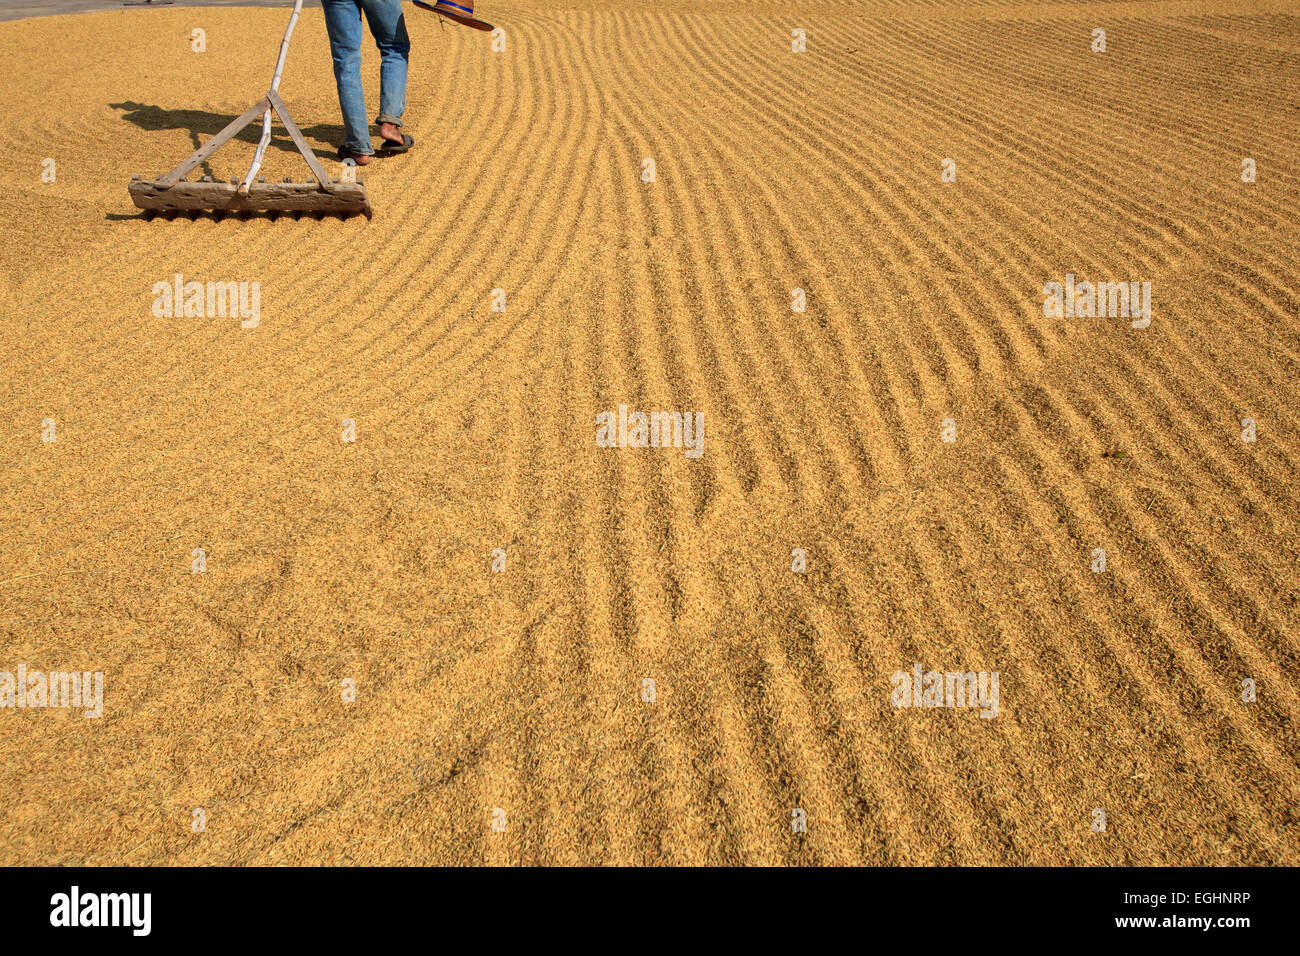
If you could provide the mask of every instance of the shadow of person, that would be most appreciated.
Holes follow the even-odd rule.
[[[197,150],[202,143],[225,128],[237,116],[190,109],[167,109],[154,105],[125,101],[107,104],[112,108],[121,111],[124,119],[147,131],[182,129],[189,132],[193,148]],[[345,130],[341,124],[317,124],[299,128],[319,160],[337,160],[337,147],[329,144],[341,144],[345,138]],[[279,121],[273,115],[272,136],[268,147],[296,154],[297,148]],[[233,138],[256,145],[261,135],[261,120],[247,126]],[[201,166],[205,175],[214,175],[206,162]],[[176,162],[180,162],[185,157],[177,157]]]

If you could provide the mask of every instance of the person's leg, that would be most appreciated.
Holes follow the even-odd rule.
[[[401,127],[405,104],[410,44],[400,0],[360,0],[377,46],[381,54],[381,89],[380,112],[376,120],[385,138],[401,142],[401,134],[384,126]]]
[[[361,47],[363,35],[360,0],[322,0],[326,26],[329,37],[340,106],[345,126],[345,147],[355,155],[372,155],[374,151],[372,147],[361,79]]]

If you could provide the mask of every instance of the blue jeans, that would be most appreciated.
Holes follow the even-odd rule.
[[[360,71],[363,34],[361,16],[363,11],[381,56],[381,82],[380,111],[375,123],[391,123],[400,127],[405,105],[406,85],[410,44],[400,0],[322,0],[341,109],[346,133],[345,146],[355,154],[373,155]]]

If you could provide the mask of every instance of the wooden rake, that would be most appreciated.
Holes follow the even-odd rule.
[[[334,180],[320,164],[278,94],[290,40],[302,9],[302,0],[296,0],[282,43],[270,88],[260,100],[195,151],[175,169],[154,181],[134,176],[128,188],[135,206],[152,213],[163,212],[171,219],[178,212],[195,213],[208,210],[219,216],[225,213],[284,212],[340,215],[344,217],[356,214],[373,215],[364,183]],[[207,176],[194,183],[185,178],[261,114],[263,131],[252,164],[242,181],[217,182]],[[275,112],[314,175],[301,184],[286,178],[284,183],[270,184],[258,176],[271,136],[271,112]]]

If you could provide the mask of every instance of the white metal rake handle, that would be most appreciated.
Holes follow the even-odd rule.
[[[241,195],[247,195],[250,186],[260,170],[271,135],[272,110],[268,107],[264,113],[262,121],[262,134],[250,169],[237,191]],[[270,88],[271,92],[278,94],[282,73],[287,57],[290,40],[301,12],[303,0],[295,0],[288,26],[284,35]]]

